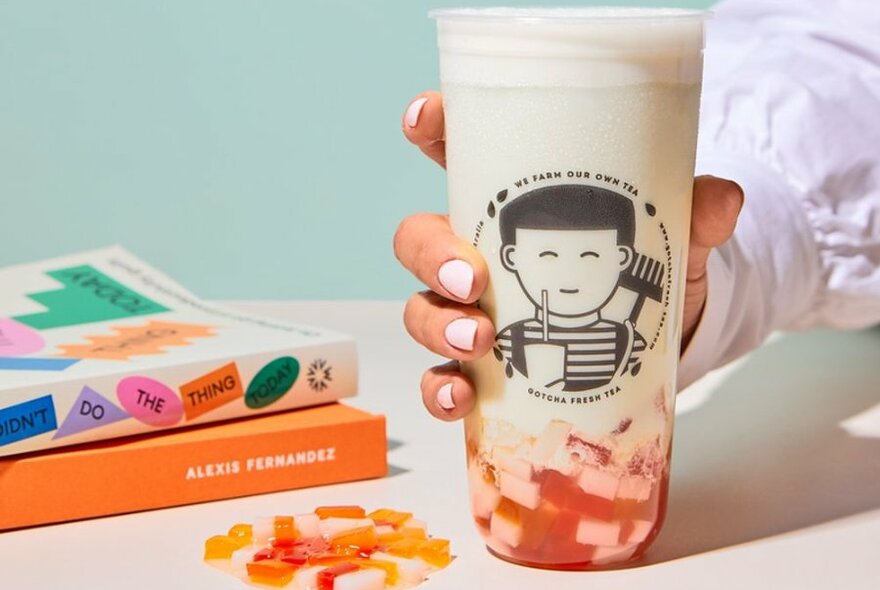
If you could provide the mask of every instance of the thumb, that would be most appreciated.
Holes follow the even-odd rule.
[[[687,275],[688,281],[699,281],[705,274],[708,257],[712,249],[726,242],[732,235],[736,226],[737,219],[744,201],[743,189],[735,181],[709,176],[701,176],[696,178],[694,183],[693,204]]]

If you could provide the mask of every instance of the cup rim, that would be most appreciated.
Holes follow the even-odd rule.
[[[604,24],[642,22],[662,23],[673,21],[704,21],[711,17],[712,11],[686,8],[595,6],[514,7],[497,6],[476,8],[449,8],[433,9],[428,12],[429,19],[442,20],[485,22],[501,22],[523,24],[569,23],[574,24],[597,23]]]

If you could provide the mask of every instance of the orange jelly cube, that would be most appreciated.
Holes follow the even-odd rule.
[[[423,541],[419,539],[409,538],[405,538],[392,544],[388,547],[388,553],[401,557],[412,558],[416,556],[419,548]]]
[[[354,548],[361,550],[369,551],[375,549],[378,539],[374,527],[361,527],[341,533],[330,539],[331,548]]]
[[[451,559],[449,545],[449,541],[445,539],[434,538],[422,542],[418,547],[417,552],[417,556],[421,558],[429,564],[439,567],[444,567],[450,563]]]
[[[390,545],[405,538],[404,532],[397,531],[388,533],[384,533],[377,535],[377,542],[379,545],[386,546]]]
[[[344,518],[365,518],[365,509],[359,506],[350,505],[348,506],[328,506],[318,507],[314,512],[322,519],[333,517]]]
[[[229,537],[237,538],[248,543],[252,542],[253,533],[251,524],[235,524],[229,529],[228,534]]]
[[[233,552],[244,546],[248,542],[243,542],[239,539],[231,537],[227,535],[217,535],[206,540],[205,545],[204,559],[229,559]]]
[[[383,569],[386,573],[386,585],[394,585],[398,580],[399,575],[397,563],[389,561],[373,559],[355,559],[351,562],[363,568],[368,568]]]
[[[386,523],[398,528],[413,516],[412,513],[400,512],[385,508],[371,512],[367,517],[372,519],[377,522]]]
[[[542,502],[536,510],[530,510],[523,508],[520,511],[520,516],[522,520],[523,537],[521,542],[521,546],[532,549],[539,547],[543,542],[547,534],[560,512],[558,508],[549,502]]]
[[[290,516],[276,516],[274,519],[274,534],[273,545],[278,546],[291,546],[297,537],[297,534],[294,523],[294,517]]]
[[[284,586],[290,582],[296,569],[296,566],[283,562],[271,560],[264,560],[257,562],[251,562],[247,564],[247,572],[250,580],[254,582],[276,586]]]
[[[400,533],[403,537],[408,538],[423,539],[421,540],[427,539],[427,535],[424,529],[418,528],[414,528],[406,527],[399,530]]]

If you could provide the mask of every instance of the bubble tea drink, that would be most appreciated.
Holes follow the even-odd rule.
[[[496,9],[436,10],[445,111],[450,214],[455,233],[474,243],[489,264],[490,286],[479,303],[496,324],[497,340],[493,353],[464,367],[479,393],[476,409],[466,420],[467,457],[474,518],[492,553],[520,564],[563,569],[587,569],[611,566],[638,558],[659,532],[665,508],[690,214],[702,62],[704,12],[639,9]]]

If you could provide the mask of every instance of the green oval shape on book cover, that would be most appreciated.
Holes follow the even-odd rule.
[[[248,387],[245,396],[246,405],[252,409],[261,409],[275,402],[287,393],[293,386],[299,374],[300,366],[296,358],[287,356],[273,360],[261,369],[255,376]]]

